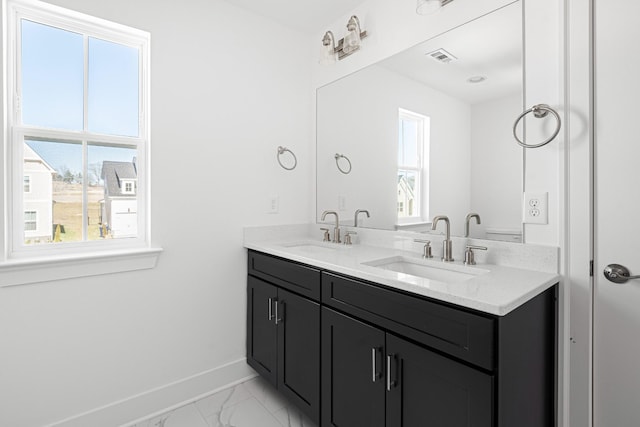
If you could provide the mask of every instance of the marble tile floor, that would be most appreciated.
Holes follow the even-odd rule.
[[[318,427],[308,417],[278,394],[272,386],[260,377],[257,377],[224,390],[195,402],[127,427]]]

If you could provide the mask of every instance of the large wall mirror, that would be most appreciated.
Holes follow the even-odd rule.
[[[523,51],[522,4],[518,1],[465,24],[318,89],[317,94],[317,221],[325,209],[339,211],[342,224],[353,225],[355,210],[364,208],[371,216],[360,215],[358,226],[378,229],[428,231],[434,215],[446,215],[450,218],[452,235],[463,236],[466,215],[472,212],[480,214],[481,226],[472,221],[470,237],[521,242],[522,230],[521,200],[523,185],[523,151],[512,139],[513,120],[523,111]],[[350,173],[345,173],[345,159],[344,155],[351,163]]]

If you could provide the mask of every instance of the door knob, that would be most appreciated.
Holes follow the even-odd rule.
[[[605,278],[612,282],[620,284],[625,283],[629,280],[634,279],[640,278],[640,275],[632,276],[630,275],[630,271],[624,266],[617,264],[609,264],[603,271]]]

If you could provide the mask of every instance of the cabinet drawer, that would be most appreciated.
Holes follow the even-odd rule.
[[[320,300],[320,270],[311,267],[261,253],[253,251],[249,251],[248,256],[248,273],[253,276],[257,277],[291,291],[318,301]]]
[[[488,318],[424,299],[345,277],[323,272],[322,277],[322,303],[351,314],[428,346],[489,370],[494,369],[494,344],[495,336],[494,319]]]

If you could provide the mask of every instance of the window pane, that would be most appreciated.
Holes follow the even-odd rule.
[[[104,134],[127,136],[138,136],[139,97],[139,53],[137,49],[95,38],[89,38],[88,107],[88,121],[89,131]]]
[[[400,121],[401,125],[401,134],[400,136],[401,140],[399,156],[399,164],[409,166],[418,167],[418,125],[417,121],[403,119]]]
[[[83,104],[84,78],[83,39],[82,35],[26,20],[21,20],[22,50],[21,78],[22,84],[22,123],[30,125],[70,130],[83,130]]]
[[[88,236],[89,240],[93,240],[109,238],[125,238],[137,236],[137,163],[136,159],[137,151],[134,147],[127,148],[96,145],[89,145],[88,150],[89,199],[88,213],[89,221]]]
[[[37,224],[35,230],[29,230],[25,228],[25,243],[68,242],[82,241],[83,221],[82,194],[83,190],[82,157],[82,146],[78,144],[65,142],[27,140],[24,147],[24,172],[29,174],[31,178],[31,193],[24,194],[23,205],[24,210],[36,212]]]
[[[419,215],[418,208],[418,190],[419,174],[414,171],[398,170],[398,218],[409,217],[414,217]]]

